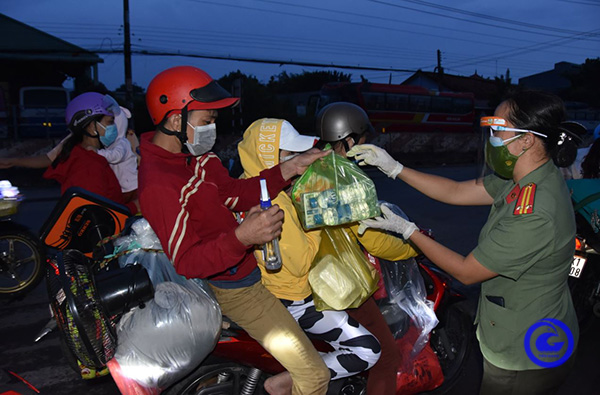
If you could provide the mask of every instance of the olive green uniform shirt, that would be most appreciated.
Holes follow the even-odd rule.
[[[480,234],[478,244],[472,254],[483,266],[499,275],[482,283],[476,320],[478,337],[483,356],[495,366],[509,370],[541,369],[526,354],[524,341],[527,330],[536,322],[547,317],[561,320],[571,331],[576,346],[578,339],[578,325],[567,282],[575,247],[574,238],[576,227],[568,190],[562,176],[551,160],[518,181],[521,190],[531,183],[535,184],[535,192],[530,201],[532,205],[532,213],[514,214],[519,199],[515,197],[515,183],[511,180],[505,180],[494,175],[484,178],[484,185],[487,191],[494,199],[488,219]],[[503,298],[504,307],[499,306],[498,297]],[[562,336],[558,341],[566,341],[566,336]],[[496,303],[488,300],[489,295]]]

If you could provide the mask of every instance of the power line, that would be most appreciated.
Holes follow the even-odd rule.
[[[584,32],[558,28],[518,21],[517,20],[504,18],[488,14],[483,14],[470,11],[447,6],[428,2],[421,0],[402,0],[400,1],[411,3],[442,10],[475,17],[483,19],[487,21],[489,20],[493,20],[511,25],[521,26],[541,30],[556,32],[560,32],[571,35],[583,34]]]
[[[470,19],[460,18],[445,14],[423,10],[416,8],[404,6],[379,0],[368,0],[368,1],[385,5],[392,7],[406,9],[413,11],[455,20],[492,27],[513,31],[517,31],[532,34],[539,34],[547,36],[564,37],[559,35],[553,35],[546,33],[535,32],[511,27],[497,25],[486,22],[482,22]]]
[[[454,67],[459,67],[474,64],[483,61],[496,60],[511,56],[517,56],[526,53],[528,53],[545,48],[551,47],[557,45],[559,41],[566,42],[572,40],[577,39],[577,36],[572,38],[567,38],[559,40],[555,40],[549,41],[538,46],[534,45],[526,46],[516,50],[511,51],[499,52],[494,53],[495,56],[485,55],[478,57],[473,58],[470,62],[466,63],[458,64],[453,64]],[[600,29],[598,29],[591,32],[600,31]]]
[[[155,51],[137,50],[132,50],[131,52],[138,55],[155,56],[183,57],[238,61],[253,63],[284,65],[290,65],[329,68],[361,70],[386,71],[389,72],[408,72],[413,73],[417,71],[413,69],[407,69],[388,67],[366,66],[329,63],[309,62],[296,61],[292,60],[270,59],[266,59],[243,57],[215,55],[186,53],[182,52]],[[62,53],[65,51],[59,51],[51,50],[6,50],[5,53],[28,53],[43,54]],[[107,50],[85,50],[101,54],[121,54],[123,51]]]
[[[279,14],[325,21],[328,22],[333,22],[373,28],[378,29],[430,36],[447,39],[451,38],[446,35],[442,36],[424,32],[415,33],[415,30],[406,30],[388,27],[380,25],[372,25],[359,22],[352,22],[336,19],[310,15],[301,15],[297,13],[289,12],[278,10],[244,6],[237,3],[231,4],[207,0],[188,0],[192,2],[210,4],[222,7],[228,7],[236,9],[243,9],[255,11]],[[489,27],[495,27],[512,31],[518,31],[526,33],[545,36],[564,37],[564,35],[556,35],[528,30],[496,25],[474,21],[468,19],[453,17],[447,15],[434,13],[400,5],[373,0],[368,0],[374,2],[424,13],[434,15],[480,24]],[[347,14],[363,18],[367,17],[382,20],[387,20],[395,23],[404,22],[384,17],[371,17],[364,15],[335,10],[323,9],[303,5],[287,4],[283,3],[287,6],[298,8],[322,10],[338,14]],[[272,0],[269,2],[282,4]],[[588,39],[592,41],[596,40],[592,38]],[[446,29],[450,31],[456,29]],[[256,0],[259,1],[268,1],[266,0]],[[466,41],[471,41],[464,39],[460,39]]]

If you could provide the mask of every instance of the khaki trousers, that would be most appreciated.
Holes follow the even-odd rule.
[[[309,339],[282,303],[265,288],[262,283],[258,282],[252,286],[234,289],[225,289],[210,285],[224,314],[244,329],[250,336],[256,340],[276,359],[280,362],[291,375],[293,382],[292,394],[305,395],[326,394],[330,377],[329,370]]]

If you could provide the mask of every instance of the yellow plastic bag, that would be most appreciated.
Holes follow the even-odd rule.
[[[343,228],[337,227],[333,228],[323,228],[321,244],[310,269],[308,279],[313,292],[314,303],[317,311],[328,310],[341,310],[358,307],[368,299],[377,289],[377,284],[379,280],[379,276],[375,268],[370,264],[357,243],[353,242]]]

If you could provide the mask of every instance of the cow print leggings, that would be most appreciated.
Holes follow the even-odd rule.
[[[317,312],[311,295],[304,300],[299,301],[281,300],[303,330],[311,335],[311,337],[323,340],[333,347],[334,351],[327,353],[322,353],[323,360],[331,372],[331,379],[338,379],[350,376],[370,368],[379,360],[381,349],[378,340],[365,328],[344,311],[328,310]]]

